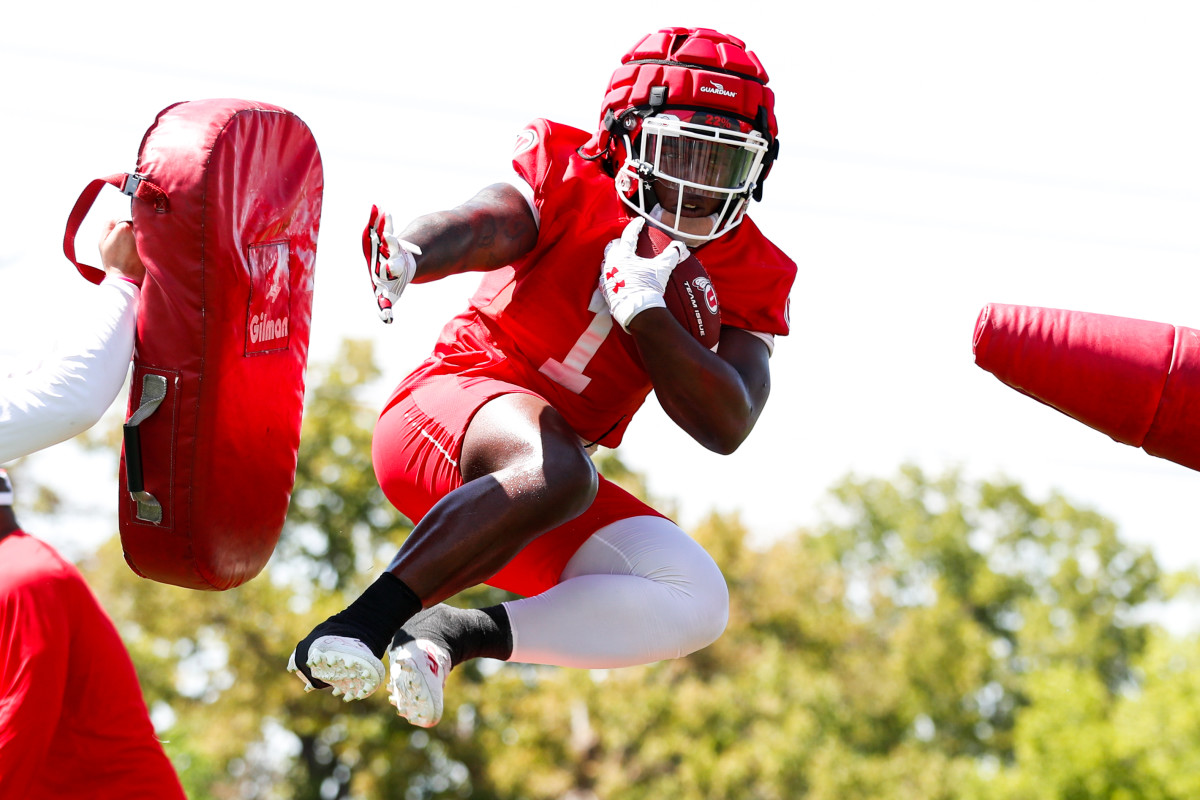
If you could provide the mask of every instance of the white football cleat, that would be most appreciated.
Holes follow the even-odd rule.
[[[327,635],[315,639],[309,648],[306,666],[311,677],[332,687],[332,693],[347,702],[368,697],[379,687],[386,675],[382,661],[375,657],[367,645],[355,638],[341,636]],[[294,650],[289,660],[288,669],[296,674],[304,682],[306,692],[325,687],[314,687],[302,670],[297,668]]]
[[[399,715],[415,725],[426,728],[432,727],[440,721],[444,708],[444,688],[447,676],[451,668],[450,654],[442,647],[428,640],[416,639],[392,647],[389,651],[390,666],[389,701],[396,708]]]

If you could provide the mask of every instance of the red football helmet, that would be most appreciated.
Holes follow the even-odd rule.
[[[601,129],[579,151],[588,159],[600,159],[623,202],[656,225],[695,245],[726,233],[740,223],[751,197],[760,201],[763,182],[778,151],[773,91],[766,86],[768,77],[757,57],[737,38],[706,28],[666,28],[645,37],[625,55],[610,80],[601,111]]]

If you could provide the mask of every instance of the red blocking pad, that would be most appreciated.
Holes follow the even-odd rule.
[[[1148,453],[1194,469],[1200,469],[1200,330],[1176,326],[1174,347],[1170,369],[1154,421],[1146,436],[1142,446]]]
[[[128,417],[120,469],[119,528],[127,563],[140,576],[193,589],[226,590],[253,578],[266,565],[280,537],[295,480],[309,340],[316,246],[324,183],[320,154],[310,130],[297,116],[277,106],[232,98],[178,103],[161,111],[142,141],[135,172],[95,180],[86,188],[69,220],[63,250],[89,281],[104,274],[74,259],[73,235],[100,187],[108,182],[130,195],[134,234],[147,274],[142,287]]]
[[[1106,434],[1118,442],[1145,449],[1148,453],[1200,470],[1200,376],[1200,332],[1168,324],[1086,312],[991,303],[982,309],[974,329],[973,348],[976,363],[1012,388]]]

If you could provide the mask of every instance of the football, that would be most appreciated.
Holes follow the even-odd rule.
[[[693,253],[675,267],[664,293],[664,299],[668,309],[686,330],[707,348],[713,349],[719,341],[721,323],[719,305],[716,293],[706,270]],[[672,241],[669,235],[659,229],[647,224],[640,233],[636,252],[639,256],[651,258],[661,253]]]

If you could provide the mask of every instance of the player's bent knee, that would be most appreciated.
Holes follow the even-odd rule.
[[[712,569],[696,579],[689,616],[684,655],[697,651],[714,643],[725,631],[729,618],[729,596],[728,587],[718,568],[713,564]]]
[[[730,602],[728,585],[721,570],[709,554],[684,533],[679,531],[686,546],[676,554],[679,574],[667,580],[686,598],[686,619],[685,624],[687,653],[694,652],[715,642],[724,632],[728,624]]]
[[[584,512],[593,503],[598,490],[599,480],[594,464],[582,448],[562,447],[553,452],[547,451],[540,466],[550,501],[560,508],[565,521],[573,518]]]
[[[669,576],[664,575],[658,580],[671,588],[676,607],[676,625],[680,655],[686,655],[709,646],[723,634],[728,624],[730,603],[728,585],[721,571],[709,554],[687,537],[691,546],[677,554],[676,572]]]

